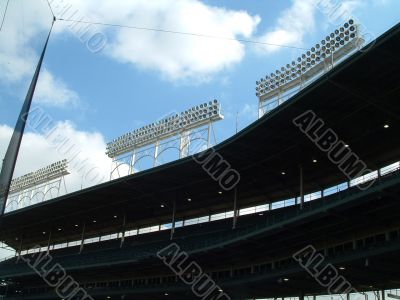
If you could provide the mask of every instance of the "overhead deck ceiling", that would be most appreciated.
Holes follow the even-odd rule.
[[[400,95],[400,26],[397,25],[373,43],[355,54],[270,113],[214,148],[240,174],[241,178],[238,188],[239,207],[272,202],[299,195],[299,165],[303,168],[305,194],[331,186],[347,180],[344,175],[291,121],[300,114],[311,109],[324,121],[327,127],[332,128],[372,170],[399,160],[400,149],[399,132],[400,104],[398,100]],[[39,243],[47,244],[48,236],[42,233],[53,230],[52,241],[59,242],[81,238],[81,224],[86,223],[86,237],[122,229],[122,215],[126,214],[128,227],[136,228],[154,224],[171,222],[172,204],[176,200],[177,219],[199,216],[233,209],[233,191],[218,193],[222,188],[190,156],[158,167],[12,212],[2,217],[0,239],[17,249],[22,236],[24,249]],[[383,124],[390,124],[390,128],[384,129]],[[187,198],[193,199],[188,203]]]

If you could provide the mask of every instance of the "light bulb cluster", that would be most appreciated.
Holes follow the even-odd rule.
[[[281,68],[259,80],[256,83],[256,96],[261,97],[278,89],[284,85],[299,78],[308,71],[325,60],[327,58],[332,56],[337,51],[357,38],[357,27],[354,23],[351,19],[341,27],[333,32],[324,39],[294,61]]]
[[[58,178],[64,175],[69,174],[67,169],[68,165],[67,159],[59,161],[50,165],[40,169],[34,172],[29,173],[17,178],[13,179],[10,188],[10,192],[19,190],[23,190],[29,187],[34,186],[39,184],[53,179]]]
[[[208,122],[222,119],[219,102],[216,99],[193,107],[179,114],[164,118],[160,120],[125,134],[115,139],[107,144],[106,153],[109,157],[113,158],[130,151],[139,145],[142,146],[148,144],[157,139],[165,138],[189,129],[201,126]]]

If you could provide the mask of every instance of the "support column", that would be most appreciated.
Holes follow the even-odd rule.
[[[303,187],[304,189],[303,182],[303,169],[301,164],[299,168],[300,170],[300,208],[303,209],[304,203],[304,192]]]
[[[175,229],[175,224],[176,208],[176,199],[174,199],[173,202],[172,220],[171,233],[170,240],[172,240],[174,235]]]
[[[81,238],[81,242],[79,254],[80,253],[83,251],[84,243],[84,237],[86,224],[84,221],[83,226]]]
[[[385,300],[385,290],[381,290],[381,299],[384,300]]]
[[[188,130],[186,131],[181,133],[180,144],[180,158],[182,158],[187,157],[189,153],[190,137],[190,130]]]
[[[156,167],[157,165],[157,160],[159,148],[159,141],[156,141],[155,146],[154,154],[154,158],[153,167]]]
[[[207,132],[207,149],[211,147],[211,128],[212,124],[213,123],[209,122]]]
[[[136,149],[133,149],[133,150],[131,158],[130,168],[129,173],[130,175],[135,173],[134,166],[135,168],[136,158]]]
[[[234,214],[233,217],[233,222],[232,229],[235,229],[236,228],[238,212],[237,207],[237,186],[235,186],[234,191],[234,206],[233,204],[234,208],[233,210]]]
[[[49,255],[50,246],[52,233],[52,229],[50,229],[48,241],[47,250],[47,255]]]
[[[304,300],[304,292],[302,291],[300,291],[299,298],[299,300]]]
[[[126,218],[126,213],[124,213],[123,218],[122,233],[121,241],[120,246],[121,249],[124,243],[125,238],[125,234]]]
[[[23,240],[22,236],[20,237],[20,241],[19,248],[17,254],[17,262],[20,260],[22,248],[22,244]]]
[[[350,294],[348,292],[346,295],[346,300],[350,300]]]

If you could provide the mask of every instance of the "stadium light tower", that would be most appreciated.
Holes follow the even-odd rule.
[[[355,50],[360,48],[365,41],[360,34],[360,27],[355,24],[353,20],[350,20],[341,27],[337,29],[296,59],[270,74],[256,81],[256,95],[259,99],[259,118],[281,104],[289,98],[314,80],[320,75],[328,71]]]
[[[59,195],[61,188],[61,184],[63,181],[65,190],[66,190],[64,176],[69,174],[68,169],[67,171],[68,165],[67,160],[61,160],[38,170],[24,175],[20,177],[13,179],[11,183],[9,196],[7,202],[5,212],[9,212],[18,209],[40,202],[44,201]]]
[[[179,152],[179,158],[185,157],[197,150],[200,151],[211,146],[211,131],[213,122],[223,119],[220,103],[216,100],[212,100],[193,107],[183,112],[170,115],[150,124],[125,134],[115,139],[107,144],[106,153],[113,160],[111,174],[111,180],[115,171],[118,173],[117,177],[122,176],[119,169],[123,164],[127,170],[127,175],[133,173],[137,170],[136,165],[142,158],[151,156],[153,160],[153,166],[157,166],[159,156],[168,148],[176,148]],[[189,148],[192,142],[200,139],[205,141],[204,145],[195,150]],[[205,132],[206,137],[200,136],[200,132]],[[149,148],[143,149],[151,145],[155,145]]]

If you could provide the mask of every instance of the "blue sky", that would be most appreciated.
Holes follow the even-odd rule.
[[[57,21],[51,36],[37,93],[34,98],[33,107],[39,107],[80,144],[83,152],[97,157],[96,164],[105,164],[104,151],[106,142],[124,133],[156,120],[172,111],[179,112],[199,103],[217,98],[222,104],[222,111],[226,118],[215,126],[218,143],[235,133],[236,113],[238,113],[239,130],[257,119],[257,99],[255,95],[255,81],[301,54],[303,50],[264,46],[216,39],[102,26],[90,27],[90,33],[99,32],[107,38],[105,48],[93,54],[72,29],[68,29],[69,22]],[[347,15],[354,15],[367,31],[377,36],[399,22],[400,1],[394,0],[289,0],[284,1],[262,0],[236,1],[163,0],[153,1],[134,0],[128,1],[52,0],[53,9],[58,18],[62,10],[55,8],[57,4],[61,7],[68,5],[78,13],[73,17],[89,21],[148,27],[267,42],[309,48],[344,21],[340,18],[333,18],[323,6],[330,3]],[[0,155],[4,152],[32,74],[40,51],[51,23],[51,13],[45,0],[13,0],[10,4],[0,36]],[[51,150],[46,146],[42,135],[28,127],[30,134],[24,140],[17,168],[17,175],[39,168],[56,159],[62,159],[62,155],[54,154],[43,155],[43,151]],[[4,13],[6,0],[1,0],[0,5],[0,17]]]

